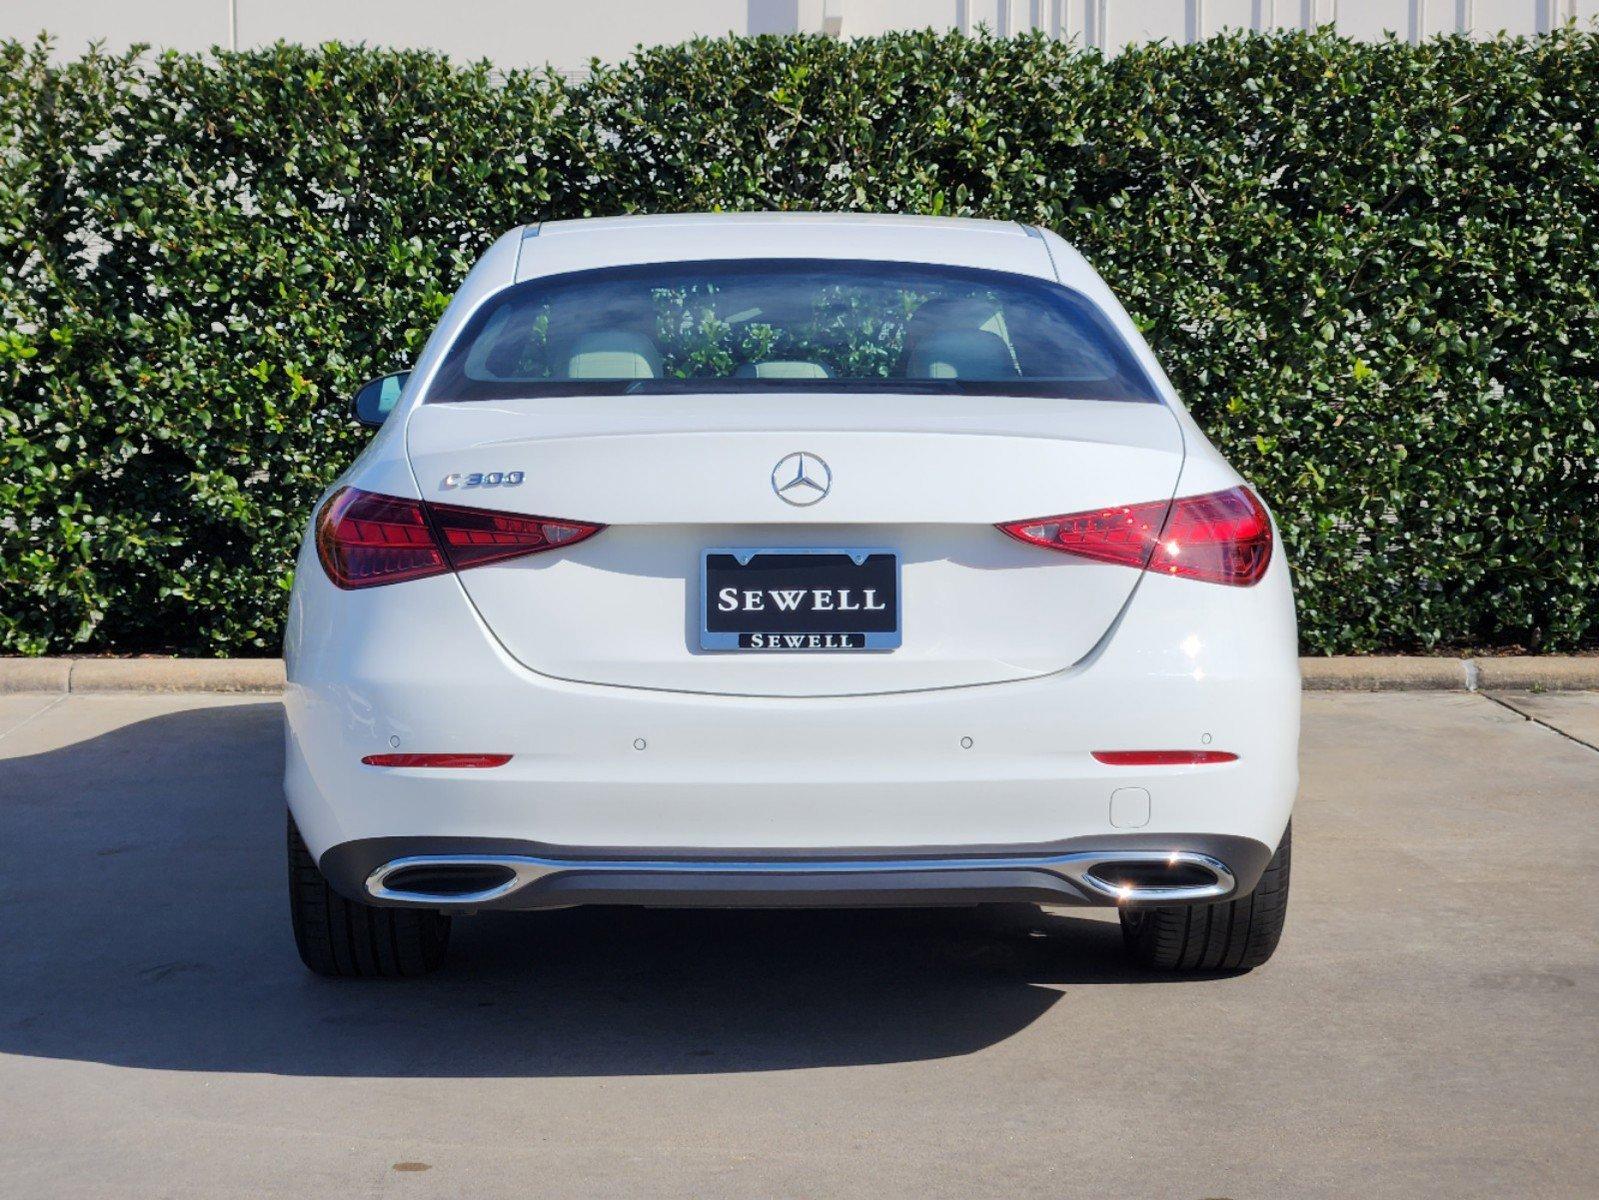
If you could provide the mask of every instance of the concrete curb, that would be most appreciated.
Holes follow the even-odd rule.
[[[1410,656],[1302,658],[1303,685],[1306,691],[1485,690],[1599,690],[1599,656],[1531,656],[1470,659]],[[29,692],[66,693],[188,692],[276,694],[282,690],[285,672],[281,659],[218,659],[0,658],[0,693]]]
[[[1375,657],[1341,656],[1335,657],[1301,659],[1301,671],[1304,689],[1318,691],[1465,690],[1474,690],[1473,660],[1411,656],[1391,656]]]
[[[0,692],[126,693],[130,692],[281,693],[285,679],[282,659],[216,659],[0,658]]]
[[[0,693],[13,692],[67,692],[70,686],[71,660],[56,658],[0,658]]]
[[[1485,690],[1599,690],[1599,656],[1539,658],[1529,657],[1486,658],[1478,660],[1478,688]]]

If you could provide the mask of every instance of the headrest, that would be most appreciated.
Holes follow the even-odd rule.
[[[996,334],[978,330],[934,333],[919,342],[911,351],[905,375],[912,379],[947,379],[996,380],[1016,377],[1018,372],[1006,343]]]
[[[651,338],[629,331],[616,330],[584,333],[574,340],[567,351],[560,373],[563,378],[585,380],[654,379],[660,377],[662,356]]]
[[[749,362],[739,364],[734,373],[738,378],[789,379],[821,379],[832,378],[832,372],[823,364],[801,360]]]

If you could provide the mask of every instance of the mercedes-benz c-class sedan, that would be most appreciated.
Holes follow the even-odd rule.
[[[359,418],[379,431],[315,508],[297,566],[285,650],[291,914],[298,948],[312,971],[343,976],[417,976],[442,963],[453,914],[587,904],[672,906],[1089,905],[1116,909],[1135,962],[1175,971],[1250,969],[1271,956],[1284,923],[1297,766],[1299,683],[1290,575],[1267,508],[1193,423],[1135,325],[1085,260],[1053,233],[1017,224],[969,220],[787,214],[642,217],[533,224],[499,238],[471,272],[410,372],[371,382],[354,400]]]

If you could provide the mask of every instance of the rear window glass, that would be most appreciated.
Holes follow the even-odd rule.
[[[514,286],[484,305],[458,337],[429,389],[429,403],[545,396],[727,392],[861,391],[1039,396],[1158,402],[1157,394],[1128,349],[1092,301],[1057,284],[1014,274],[920,264],[819,260],[738,260],[638,265],[545,277]]]

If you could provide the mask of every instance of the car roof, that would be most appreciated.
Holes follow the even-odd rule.
[[[902,215],[784,212],[630,216],[547,222],[524,227],[515,277],[518,281],[585,269],[643,263],[723,259],[792,258],[898,261],[985,268],[1054,280],[1058,275],[1040,231],[1015,222]]]

